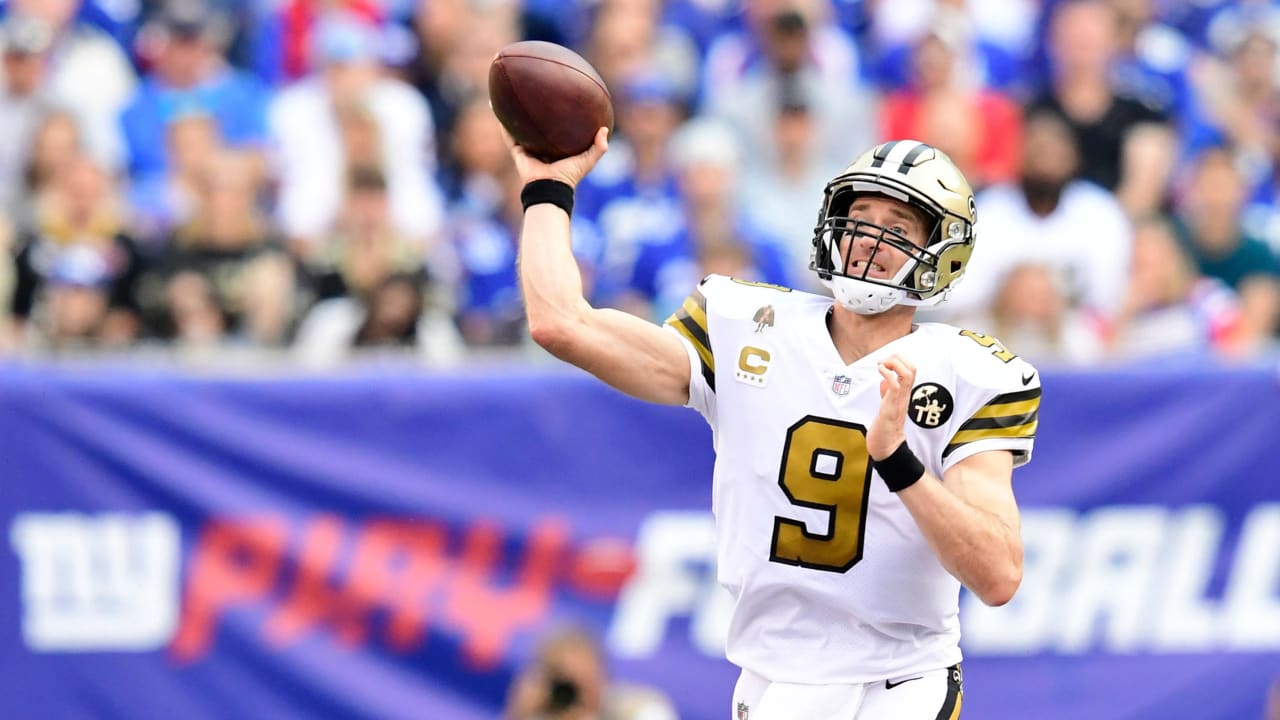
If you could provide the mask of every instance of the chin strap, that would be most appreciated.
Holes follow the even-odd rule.
[[[872,315],[881,313],[891,308],[900,302],[904,294],[902,290],[850,278],[836,276],[832,276],[830,280],[823,281],[832,291],[835,300],[851,311],[863,315]]]

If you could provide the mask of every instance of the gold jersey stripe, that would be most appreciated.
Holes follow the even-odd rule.
[[[705,330],[707,323],[705,309],[705,297],[696,288],[691,295],[684,302],[682,309],[695,321],[697,325]]]
[[[714,370],[714,357],[706,342],[706,337],[698,327],[694,325],[691,319],[686,316],[667,322],[693,344],[703,363]]]
[[[694,336],[693,341],[709,349],[705,308],[705,297],[696,289],[685,301],[682,306],[678,309],[667,319],[665,323],[674,325],[679,322],[688,321],[683,323]]]
[[[711,390],[715,390],[714,374],[715,368],[714,359],[709,340],[705,307],[705,297],[700,291],[695,289],[682,306],[678,309],[666,320],[666,324],[671,326],[692,344],[699,357],[703,376]]]

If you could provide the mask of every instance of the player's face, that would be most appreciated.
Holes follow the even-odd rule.
[[[880,242],[881,233],[874,228],[859,226],[857,233],[849,232],[842,236],[840,242],[840,256],[847,259],[847,273],[854,277],[864,277],[879,279],[892,279],[908,260],[908,255],[888,242]],[[877,196],[861,196],[854,200],[848,212],[849,218],[885,228],[885,237],[908,242],[918,247],[925,247],[928,231],[920,213],[905,203],[892,198]]]

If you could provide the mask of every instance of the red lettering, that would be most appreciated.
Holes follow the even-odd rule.
[[[410,650],[419,643],[425,628],[431,591],[440,585],[448,566],[445,556],[446,537],[444,528],[434,523],[379,520],[368,523],[360,533],[345,591],[351,611],[346,620],[345,632],[363,642],[368,613],[378,606],[388,609],[387,640],[391,646],[401,651]]]
[[[619,538],[594,538],[586,541],[577,547],[567,564],[567,580],[572,587],[587,596],[603,599],[615,599],[636,568],[635,554],[629,541]]]
[[[344,595],[330,586],[328,579],[335,565],[345,532],[342,520],[335,515],[322,515],[309,522],[305,530],[297,562],[297,570],[292,588],[279,609],[266,623],[264,631],[269,644],[281,646],[296,640],[311,628],[327,620],[340,627],[338,637],[345,646],[352,647],[366,636],[364,628],[349,620]]]
[[[449,622],[461,630],[464,637],[463,649],[466,660],[477,670],[491,669],[502,656],[516,630],[533,624],[546,614],[551,584],[566,542],[567,530],[562,521],[544,520],[535,524],[529,534],[523,560],[512,586],[506,589],[492,587],[494,567],[500,556],[502,537],[500,529],[489,523],[475,524],[466,537],[447,613]]]
[[[183,604],[182,620],[169,650],[179,662],[193,662],[207,652],[219,617],[231,606],[263,597],[275,583],[287,534],[287,526],[283,518],[266,517],[254,519],[209,522],[194,551]]]

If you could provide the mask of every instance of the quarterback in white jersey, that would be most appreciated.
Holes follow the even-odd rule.
[[[945,325],[914,322],[914,307],[942,302],[964,272],[975,241],[976,209],[971,188],[946,154],[917,141],[894,141],[870,149],[828,184],[812,243],[811,268],[833,293],[827,297],[718,276],[707,277],[662,329],[644,320],[587,304],[568,243],[573,188],[608,146],[603,128],[594,147],[581,155],[545,165],[513,147],[527,211],[521,237],[521,279],[531,334],[546,349],[639,399],[694,407],[711,423],[717,457],[713,481],[720,581],[735,598],[726,656],[743,669],[730,707],[734,720],[833,718],[911,720],[956,719],[962,704],[957,594],[962,584],[989,605],[1007,603],[1021,582],[1022,548],[1011,471],[1030,459],[1041,393],[1037,371],[990,336]]]
[[[1036,372],[985,336],[940,324],[926,324],[848,365],[832,345],[825,321],[832,299],[713,275],[705,280],[667,324],[686,338],[695,371],[691,373],[690,402],[712,424],[716,453],[713,504],[718,530],[718,578],[736,599],[727,647],[728,659],[769,679],[800,683],[866,683],[959,663],[958,582],[939,562],[904,505],[873,473],[865,434],[880,406],[878,361],[897,353],[917,366],[905,427],[905,440],[935,478],[973,453],[992,448],[1013,450],[1016,464],[1029,458],[1040,390]]]

